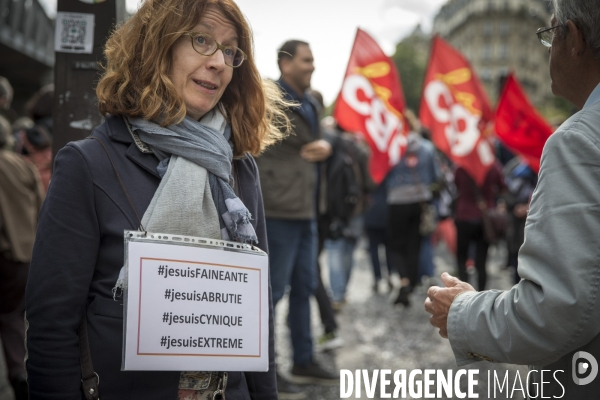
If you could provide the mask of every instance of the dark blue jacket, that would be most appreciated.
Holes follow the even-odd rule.
[[[370,193],[370,202],[364,217],[364,225],[365,229],[378,230],[386,230],[388,225],[388,215],[387,192],[385,180],[380,183],[375,190]]]
[[[101,400],[176,400],[180,372],[120,371],[122,354],[123,324],[123,306],[112,299],[112,291],[124,260],[123,230],[138,228],[138,220],[119,183],[105,151],[97,140],[82,140],[69,143],[56,156],[52,181],[41,211],[26,295],[28,328],[27,337],[28,359],[26,363],[30,388],[30,399],[82,400],[78,329],[83,313],[87,312],[89,339],[94,367],[100,378],[99,390]],[[156,170],[158,162],[154,155],[140,152],[121,117],[109,117],[91,133],[104,143],[141,219],[161,181]],[[270,370],[265,373],[229,372],[226,394],[227,400],[277,400],[274,354],[273,316],[271,304],[269,338]],[[267,251],[266,229],[258,170],[252,156],[235,161],[242,199],[253,216],[253,223],[262,249]]]

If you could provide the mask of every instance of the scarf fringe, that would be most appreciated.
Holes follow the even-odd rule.
[[[238,235],[237,241],[238,241],[245,244],[254,244],[254,245],[258,244],[258,241],[253,239],[253,236],[251,235]]]
[[[249,224],[252,219],[250,212],[246,209],[247,210],[237,210],[231,211],[229,212],[232,217],[232,221],[234,225],[234,230],[237,230],[238,224],[244,225],[245,224]]]
[[[222,221],[230,236],[234,240],[240,241],[244,243],[250,243],[254,244],[258,243],[256,234],[251,224],[252,215],[238,197],[230,197],[225,200],[225,203],[227,210],[222,216]],[[233,195],[233,191],[227,186],[227,190],[232,192],[229,194]]]
[[[253,229],[248,229],[252,227],[250,223],[252,216],[250,212],[246,209],[239,209],[237,210],[230,210],[222,216],[225,227],[229,235],[233,240],[245,243],[257,244],[258,242],[256,235]]]
[[[117,302],[117,297],[122,297],[124,291],[127,287],[127,278],[126,276],[127,272],[125,266],[123,266],[120,271],[119,274],[118,279],[115,285],[112,290],[113,296],[113,300]]]

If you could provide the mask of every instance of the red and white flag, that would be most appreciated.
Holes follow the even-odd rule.
[[[399,75],[393,62],[367,33],[358,29],[340,94],[339,93],[333,115],[344,131],[362,133],[371,149],[370,171],[375,183],[381,182],[391,167],[398,163],[406,145],[406,138],[407,128],[403,115],[405,104]]]
[[[495,127],[496,134],[505,145],[520,155],[536,173],[539,172],[541,156],[546,141],[553,132],[553,129],[544,119],[530,102],[522,88],[512,73],[507,78],[504,89],[496,110]]]
[[[433,40],[431,55],[424,81],[424,87],[420,109],[420,119],[422,124],[431,130],[433,141],[437,148],[446,154],[453,162],[462,167],[478,184],[482,184],[489,168],[495,162],[494,149],[482,134],[493,117],[490,106],[482,86],[469,63],[463,55],[436,35]]]

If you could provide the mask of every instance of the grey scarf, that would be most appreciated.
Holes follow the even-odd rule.
[[[231,175],[233,152],[229,140],[231,135],[231,131],[222,113],[215,108],[208,113],[199,121],[186,117],[180,124],[162,127],[152,122],[137,118],[130,118],[129,122],[136,131],[143,142],[150,146],[160,161],[157,170],[162,180],[142,219],[142,224],[149,231],[195,236],[219,238],[247,243],[257,243],[257,237],[250,222],[251,214],[235,194],[231,186],[233,182]],[[202,381],[197,377],[205,373],[189,372],[180,372],[179,389],[195,389]],[[117,287],[126,287],[126,282],[122,281]]]
[[[190,180],[191,176],[201,180],[206,169],[211,196],[219,218],[220,235],[222,239],[256,244],[258,240],[250,221],[252,216],[243,203],[235,194],[231,186],[233,182],[231,175],[233,152],[230,142],[231,130],[222,113],[215,108],[208,113],[199,122],[187,117],[179,124],[162,127],[153,122],[138,118],[129,118],[130,123],[143,142],[150,146],[160,161],[157,170],[164,181],[177,182],[178,190],[165,189],[169,182],[162,182],[154,197],[147,213],[155,215],[161,210],[166,210],[165,204],[176,213],[178,209],[183,209],[180,200],[188,203],[189,208],[196,208],[200,215],[200,220],[207,217],[203,211],[210,210],[210,204],[199,203],[199,199],[187,196],[187,186],[193,185],[202,190],[205,182]],[[199,220],[183,216],[176,222],[182,224],[176,233],[183,234],[192,234],[198,227],[186,226]],[[163,229],[170,229],[165,224],[172,225],[174,221],[169,222],[172,216],[163,213],[163,223],[157,224]],[[202,212],[194,205],[201,205]]]

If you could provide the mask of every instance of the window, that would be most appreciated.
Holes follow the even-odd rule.
[[[491,47],[489,44],[485,44],[483,47],[483,57],[481,57],[485,60],[487,60],[491,59],[492,52]]]
[[[483,32],[484,36],[491,36],[493,33],[493,27],[491,22],[484,22],[483,28]]]
[[[488,82],[492,80],[492,71],[489,69],[485,68],[483,69],[482,69],[480,73],[480,77],[482,81]]]
[[[508,56],[508,47],[505,43],[501,43],[500,45],[499,43],[499,54],[498,54],[500,59],[506,59]]]

